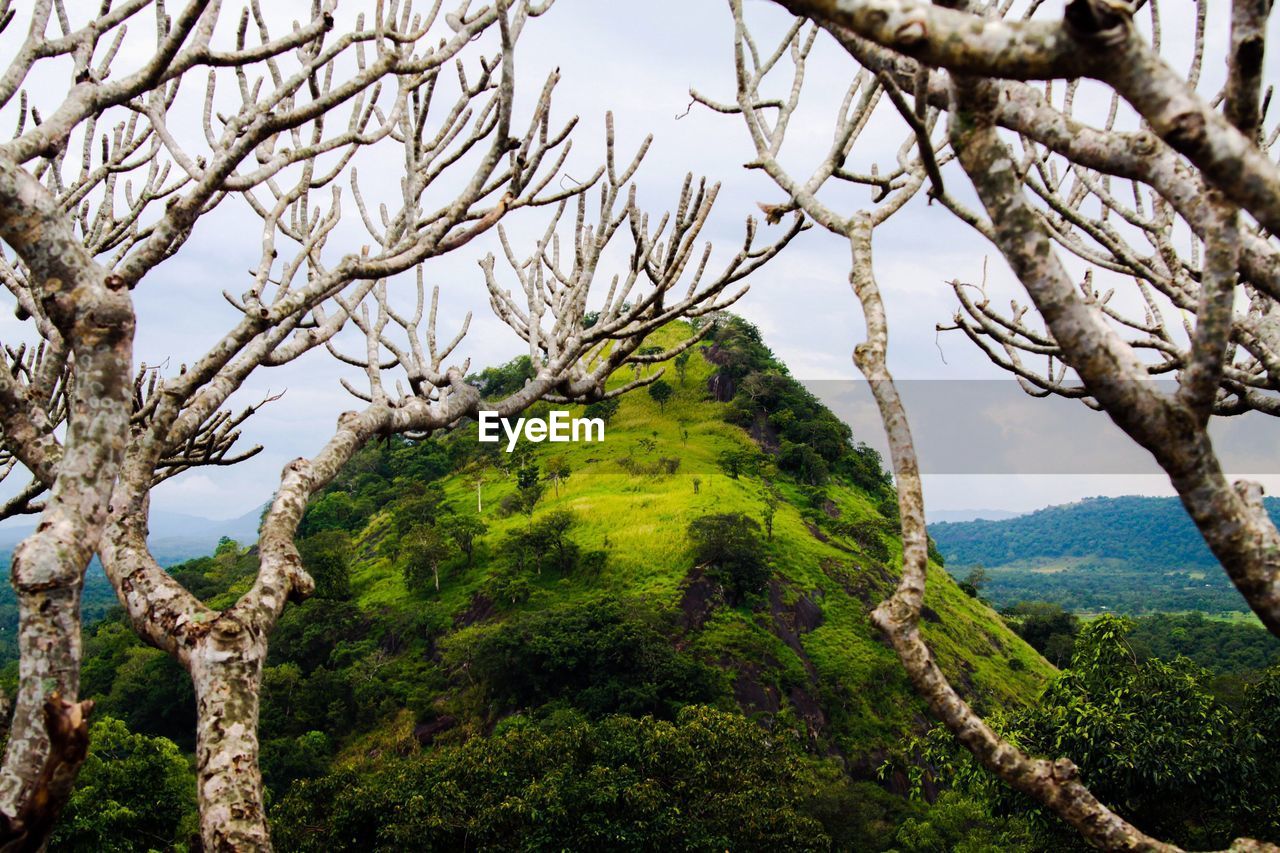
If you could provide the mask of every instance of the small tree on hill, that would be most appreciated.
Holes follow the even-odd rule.
[[[406,586],[413,592],[420,593],[427,589],[428,579],[433,583],[435,591],[440,591],[440,566],[453,553],[453,543],[436,527],[429,526],[419,528],[407,536],[402,549],[403,569]]]
[[[475,545],[478,538],[484,535],[488,528],[481,520],[473,516],[465,515],[450,515],[443,519],[438,526],[441,531],[454,542],[461,553],[465,555],[468,565],[472,564]]]
[[[536,506],[546,491],[538,468],[535,463],[521,467],[517,473],[517,506],[530,522]]]
[[[530,531],[534,547],[563,573],[568,573],[576,566],[580,549],[568,536],[569,531],[577,522],[576,514],[568,510],[557,510],[547,514]]]
[[[571,466],[568,460],[565,456],[561,455],[548,459],[546,465],[546,474],[553,482],[556,496],[558,497],[558,489],[562,480],[568,479],[571,473]]]
[[[326,530],[300,541],[297,546],[304,566],[315,582],[315,598],[345,600],[351,597],[350,578],[350,561],[352,554],[352,542],[347,532],[336,530]]]
[[[615,397],[610,397],[587,405],[584,410],[584,416],[588,418],[597,418],[603,421],[607,424],[616,413],[620,405],[620,400]]]
[[[650,397],[660,405],[660,412],[664,411],[666,402],[673,396],[674,390],[670,384],[662,380],[657,380],[649,386],[648,392]]]
[[[689,362],[692,354],[692,350],[687,350],[677,355],[674,361],[674,365],[680,384],[683,386],[685,382]]]
[[[775,486],[770,482],[766,482],[760,492],[760,496],[763,502],[762,516],[767,539],[772,541],[774,520],[780,501],[780,496]]]

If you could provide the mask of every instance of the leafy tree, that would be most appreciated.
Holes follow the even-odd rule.
[[[595,717],[612,713],[655,714],[670,718],[684,704],[716,700],[722,691],[719,674],[671,645],[670,620],[639,602],[600,597],[518,615],[507,621],[446,638],[443,642],[444,658],[452,666],[464,670],[483,687],[487,699],[500,711],[531,709],[553,701],[564,701]]]
[[[566,456],[562,455],[557,455],[546,460],[546,475],[553,481],[557,498],[558,496],[558,489],[562,480],[568,479],[572,471],[571,466]]]
[[[607,424],[617,412],[620,406],[620,402],[617,397],[603,399],[587,405],[584,410],[584,416],[588,418],[599,418]]]
[[[738,450],[722,451],[718,457],[718,462],[723,471],[733,479],[738,479],[741,474],[753,470],[758,462],[757,454],[748,451]]]
[[[1079,630],[1079,621],[1075,615],[1058,605],[1044,602],[1024,602],[1003,611],[1015,631],[1034,648],[1057,666],[1064,666],[1070,662],[1076,637]]]
[[[964,592],[972,597],[979,598],[982,587],[987,583],[987,574],[984,568],[980,566],[976,566],[968,572],[964,579],[960,581],[959,585]]]
[[[487,368],[479,373],[467,377],[466,381],[478,389],[482,397],[489,399],[495,399],[507,396],[520,390],[528,380],[534,378],[536,371],[529,356],[525,354],[497,367]]]
[[[532,588],[524,567],[513,562],[507,562],[490,573],[484,584],[484,591],[492,599],[499,602],[508,602],[513,606],[528,599]]]
[[[764,544],[759,534],[759,523],[741,513],[709,514],[689,523],[687,533],[693,548],[695,564],[706,566],[708,576],[724,585],[731,594],[738,598],[757,592],[763,588],[771,573],[771,568],[763,556]]]
[[[408,494],[392,504],[397,534],[402,536],[419,527],[434,525],[447,511],[444,502],[444,494],[438,485],[433,483],[416,494]]]
[[[1010,853],[1033,853],[1041,848],[1037,846],[1034,830],[1025,817],[1014,817],[994,814],[989,804],[981,799],[967,797],[955,791],[945,791],[928,809],[923,817],[906,819],[898,828],[895,837],[895,849],[904,853],[985,853],[994,849]]]
[[[440,589],[440,566],[454,551],[454,543],[435,527],[420,527],[401,541],[403,571],[406,585],[410,590],[420,593],[426,591],[429,579],[437,593]]]
[[[1262,627],[1252,623],[1212,619],[1199,612],[1177,614],[1159,613],[1134,618],[1134,628],[1128,638],[1138,656],[1170,659],[1182,655],[1215,674],[1251,676],[1280,662],[1280,640]]]
[[[799,478],[802,482],[813,485],[821,485],[827,482],[830,476],[830,470],[827,462],[820,453],[809,444],[796,442],[784,439],[778,454],[778,466]]]
[[[840,523],[835,527],[840,533],[851,538],[866,555],[878,561],[883,562],[889,560],[890,552],[882,534],[883,528],[881,523],[872,519],[863,519]]]
[[[674,357],[674,365],[680,384],[683,386],[685,382],[688,366],[692,354],[692,350],[685,350]]]
[[[517,479],[518,508],[530,521],[538,503],[544,494],[545,487],[541,480],[541,472],[535,463],[529,463],[518,469]]]
[[[996,721],[1003,734],[1034,754],[1069,757],[1079,766],[1081,778],[1097,796],[1129,820],[1180,845],[1201,848],[1223,847],[1239,835],[1276,837],[1268,829],[1276,803],[1267,799],[1265,780],[1272,777],[1271,767],[1258,760],[1263,742],[1248,717],[1240,718],[1215,699],[1207,687],[1207,674],[1186,660],[1140,660],[1127,641],[1133,622],[1123,617],[1104,615],[1086,624],[1080,631],[1070,663],[1032,706]],[[1033,803],[994,780],[940,729],[930,736],[936,749],[924,749],[923,760],[943,770],[962,793],[987,800],[996,813],[1031,814],[1044,836],[1037,846],[1056,849],[1077,842],[1073,831]]]
[[[780,496],[776,488],[772,483],[766,482],[764,486],[759,493],[763,503],[762,516],[764,523],[767,539],[771,541],[773,536],[773,524],[780,501]]]
[[[314,596],[320,599],[347,599],[351,597],[350,576],[350,563],[352,548],[350,537],[344,530],[326,530],[300,541],[298,547],[304,567],[314,579],[316,586]]]
[[[648,393],[651,399],[658,403],[660,407],[660,412],[665,410],[665,404],[670,400],[674,393],[673,387],[668,383],[663,380],[659,379],[648,386]]]
[[[324,733],[319,731],[310,731],[298,736],[266,740],[263,744],[261,761],[264,783],[270,790],[283,792],[293,783],[301,779],[315,778],[322,775],[329,769],[333,748],[330,738]]]
[[[568,573],[576,567],[580,549],[567,535],[577,520],[576,514],[568,510],[556,510],[530,524],[524,529],[510,531],[503,540],[502,547],[503,561],[515,574],[534,573],[541,575],[544,565],[558,569],[562,573]]]
[[[298,535],[305,538],[325,530],[341,530],[353,532],[361,528],[368,516],[356,500],[346,491],[332,491],[311,502],[305,515],[299,526]]]
[[[547,514],[534,525],[529,532],[533,546],[541,550],[562,573],[569,573],[576,566],[579,549],[568,537],[569,530],[577,523],[577,515],[569,510],[557,510]]]
[[[181,672],[176,662],[160,650],[142,645],[122,621],[110,620],[101,624],[86,646],[88,660],[84,669],[83,693],[94,698],[99,713],[119,718],[132,731],[169,738],[188,750],[194,748],[195,696],[190,681],[179,677]]]
[[[96,853],[128,853],[132,851],[183,848],[195,829],[196,792],[195,777],[178,747],[168,739],[132,733],[121,720],[103,715],[90,728],[90,751],[77,779],[77,783],[51,839],[52,849]]]
[[[487,532],[487,527],[478,517],[467,515],[456,514],[444,517],[437,526],[441,532],[450,538],[465,557],[468,565],[472,564],[476,540]]]
[[[268,664],[273,666],[288,662],[298,665],[302,673],[309,673],[328,663],[337,644],[360,641],[370,632],[371,619],[353,601],[325,599],[313,597],[296,607],[289,608],[283,615],[270,647]],[[266,731],[272,736],[278,732]]]

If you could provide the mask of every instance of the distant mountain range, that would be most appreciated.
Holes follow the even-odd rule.
[[[245,544],[256,541],[258,525],[264,507],[259,507],[234,519],[215,520],[196,516],[155,510],[151,513],[149,542],[153,555],[161,565],[168,566],[211,553],[221,537],[226,536]],[[34,530],[37,518],[33,517],[22,522],[0,527],[0,555],[7,561],[7,556],[19,542]]]
[[[988,575],[984,594],[999,605],[1026,600],[1048,600],[1076,610],[1093,611],[1109,609],[1133,612],[1164,610],[1240,611],[1248,608],[1225,576],[1177,498],[1127,496],[1090,498],[1002,520],[938,521],[928,526],[953,575],[963,576],[979,565]],[[1280,519],[1280,499],[1267,498],[1265,504],[1273,519]]]

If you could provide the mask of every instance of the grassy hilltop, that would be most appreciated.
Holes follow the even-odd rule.
[[[496,610],[474,625],[457,629],[458,635],[486,630],[487,624],[601,595],[643,598],[688,627],[678,641],[703,658],[724,663],[740,706],[748,713],[816,703],[830,720],[813,728],[836,748],[855,756],[886,745],[912,727],[921,712],[892,651],[880,641],[865,614],[891,588],[902,555],[895,524],[880,511],[886,499],[834,478],[823,487],[819,509],[810,509],[812,489],[785,474],[774,478],[780,498],[767,551],[775,572],[766,593],[736,606],[710,606],[713,592],[691,564],[685,531],[691,521],[707,514],[740,513],[759,519],[764,511],[762,476],[743,471],[734,479],[718,461],[726,454],[758,455],[760,447],[745,430],[724,421],[726,405],[712,400],[707,388],[717,368],[700,349],[687,363],[683,383],[671,364],[659,365],[676,393],[661,407],[642,390],[626,396],[608,423],[604,443],[530,444],[528,461],[543,468],[550,457],[565,457],[572,474],[558,485],[548,484],[533,519],[563,509],[577,514],[571,537],[583,551],[602,550],[609,556],[598,576],[545,570],[533,577],[528,599]],[[962,592],[939,567],[931,568],[926,633],[947,673],[975,696],[1016,704],[1035,694],[1049,668],[984,605]],[[486,545],[469,566],[453,565],[439,592],[424,597],[454,620],[477,608],[489,610],[486,584],[500,555],[497,543],[530,523],[521,512],[501,517],[501,500],[518,492],[516,476],[488,468],[481,486]],[[377,546],[395,537],[395,509],[376,512],[355,538],[357,556],[351,566],[351,591],[362,607],[412,607],[423,598],[410,593],[391,549]],[[476,513],[475,464],[440,479],[446,505],[459,512]],[[680,459],[676,473],[628,474],[624,460],[655,466],[659,457]],[[653,343],[672,343],[689,330],[674,327]],[[462,441],[474,441],[474,426]]]
[[[342,849],[386,845],[538,847],[540,831],[560,845],[751,848],[760,845],[864,848],[907,803],[880,790],[904,788],[904,779],[876,780],[884,756],[927,724],[925,710],[866,614],[893,587],[901,560],[895,496],[876,456],[786,374],[749,325],[730,317],[678,365],[655,365],[674,393],[661,404],[643,389],[625,396],[609,418],[603,443],[526,443],[514,453],[477,441],[475,424],[419,443],[395,438],[365,449],[311,506],[300,530],[300,549],[320,588],[316,598],[285,611],[267,662],[262,719],[263,765],[281,849]],[[930,568],[925,631],[944,670],[979,708],[1032,702],[1053,669],[936,564]],[[119,621],[107,620],[88,640],[84,691],[135,731],[169,736],[189,750],[189,686],[156,697],[158,683],[186,683],[161,653],[138,645]],[[697,562],[687,531],[696,519],[739,515],[750,553],[767,561],[767,576],[740,586],[711,562]],[[250,582],[255,553],[227,542],[216,555],[174,568],[175,576],[213,603],[228,602]],[[518,362],[478,376],[492,393],[524,379]],[[652,344],[668,346],[690,332],[684,324],[664,330]],[[452,533],[468,524],[477,533],[469,557]],[[520,498],[542,491],[531,512]]]

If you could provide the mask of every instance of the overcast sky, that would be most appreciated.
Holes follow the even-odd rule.
[[[780,193],[763,175],[742,169],[752,152],[741,119],[689,107],[689,87],[728,100],[732,91],[732,23],[723,0],[650,0],[642,4],[559,0],[547,16],[531,22],[518,48],[518,75],[523,96],[533,97],[551,68],[562,70],[554,112],[582,117],[569,174],[585,175],[599,159],[605,111],[615,111],[620,147],[628,150],[650,132],[656,139],[639,177],[642,203],[652,209],[672,204],[687,170],[724,184],[708,236],[725,248],[740,243],[743,219],[761,202],[780,202]],[[955,310],[947,279],[977,280],[988,257],[993,290],[1017,292],[996,252],[946,211],[917,200],[876,233],[876,266],[892,322],[891,366],[901,380],[968,380],[1002,375],[958,334],[938,336],[933,329]],[[240,467],[189,472],[157,489],[155,506],[216,518],[236,516],[268,500],[288,459],[316,452],[331,433],[337,414],[357,404],[336,383],[341,370],[325,353],[314,353],[294,365],[256,373],[235,398],[240,405],[284,389],[284,398],[262,410],[246,425],[244,443],[265,445],[264,453]],[[761,327],[767,342],[800,379],[818,381],[815,389],[839,399],[842,380],[858,379],[850,355],[861,334],[861,316],[847,282],[848,250],[834,237],[815,231],[803,235],[761,273],[736,310]],[[220,292],[242,292],[257,257],[259,221],[231,203],[200,223],[186,248],[152,272],[135,293],[139,317],[137,360],[175,365],[203,353],[236,319]],[[931,509],[991,508],[1024,510],[1095,494],[1172,493],[1160,475],[1142,471],[1141,460],[1122,472],[1075,474],[1065,464],[1050,472],[934,474],[927,477],[926,496]],[[490,315],[477,259],[494,247],[492,241],[481,241],[427,266],[427,281],[442,286],[443,329],[473,309],[476,317],[464,348],[474,367],[505,361],[521,351],[521,342]],[[798,169],[828,143],[830,102],[847,84],[854,66],[834,45],[820,50],[808,80],[814,102],[792,129],[787,157]],[[882,157],[898,147],[903,129],[896,117],[885,116],[858,147],[868,158]],[[789,19],[762,0],[749,6],[762,34],[779,30]],[[842,410],[862,440],[882,444],[873,412]],[[305,13],[311,0],[295,3],[272,1],[271,13],[286,18]],[[543,222],[536,213],[512,223],[514,234],[533,233]],[[6,342],[18,334],[17,323],[6,310],[0,328]],[[1106,422],[1097,434],[1101,441],[1126,441]],[[1186,22],[1168,23],[1165,38],[1174,44]],[[12,50],[14,32],[0,38],[0,55]],[[57,78],[40,82],[46,94],[59,91]],[[339,9],[355,10],[364,4],[344,0]],[[1221,32],[1225,22],[1214,17],[1210,32]],[[378,162],[361,168],[378,179]],[[849,204],[866,203],[866,197],[849,195]]]

